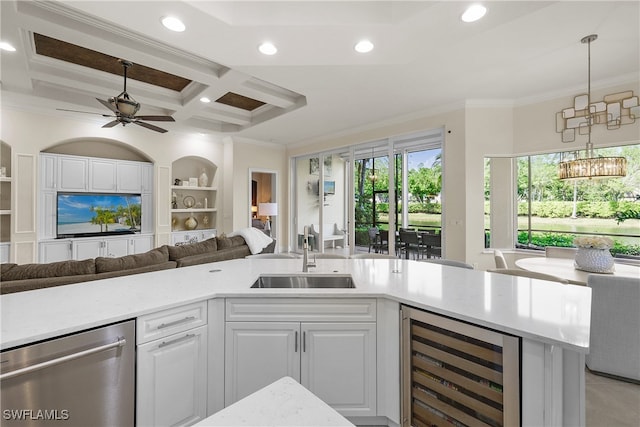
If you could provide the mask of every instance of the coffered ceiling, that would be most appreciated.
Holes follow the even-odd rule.
[[[107,120],[99,115],[109,112],[94,98],[104,99],[122,92],[122,69],[116,58],[122,58],[135,63],[128,73],[127,90],[142,105],[140,115],[171,114],[177,122],[162,124],[171,132],[198,132],[228,134],[284,144],[307,143],[356,129],[366,129],[383,123],[460,107],[466,102],[516,104],[586,92],[588,52],[579,39],[594,32],[600,36],[592,46],[592,87],[638,82],[640,71],[640,1],[577,2],[507,1],[483,2],[489,11],[483,20],[467,25],[458,18],[469,3],[460,1],[67,1],[1,1],[1,40],[15,45],[17,52],[1,52],[2,107],[27,109],[95,121],[97,127]],[[168,32],[159,21],[166,15],[178,16],[186,25],[186,32]],[[357,54],[352,48],[361,38],[369,38],[376,47],[368,54]],[[278,47],[277,55],[263,56],[256,47],[267,39]],[[60,111],[56,109],[87,111],[96,115]],[[200,101],[203,96],[212,100],[208,104]],[[554,123],[555,112],[550,112],[550,123]]]

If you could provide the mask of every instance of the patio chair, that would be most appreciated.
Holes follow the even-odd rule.
[[[401,246],[400,244],[401,255],[403,252],[406,259],[410,259],[410,253],[414,252],[414,259],[419,259],[421,251],[420,241],[417,232],[413,231],[406,231],[401,229],[399,233]]]
[[[421,232],[420,235],[420,242],[421,246],[426,258],[433,258],[437,257],[440,258],[442,254],[442,238],[441,234],[435,234],[431,233]]]
[[[369,243],[369,253],[373,247],[374,251],[375,252],[379,252],[378,251],[380,247],[379,233],[379,229],[376,227],[372,227],[368,229]]]

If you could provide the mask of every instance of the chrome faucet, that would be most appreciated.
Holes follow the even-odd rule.
[[[304,272],[308,272],[308,268],[310,267],[314,267],[316,266],[315,262],[311,262],[311,264],[308,260],[308,226],[304,226],[303,248],[303,266],[302,271]]]

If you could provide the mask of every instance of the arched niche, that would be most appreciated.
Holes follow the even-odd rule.
[[[127,144],[114,140],[102,138],[78,138],[61,142],[42,151],[46,153],[60,154],[90,157],[106,158],[118,160],[125,160],[145,162],[153,162],[153,159],[141,151]]]

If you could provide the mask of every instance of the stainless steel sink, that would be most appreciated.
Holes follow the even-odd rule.
[[[261,276],[250,288],[355,288],[352,278],[349,276],[309,276],[302,275],[298,276]]]

